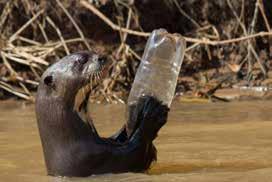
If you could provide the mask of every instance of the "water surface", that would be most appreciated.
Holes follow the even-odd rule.
[[[179,181],[194,182],[205,181],[209,182],[216,181],[271,181],[272,177],[272,105],[270,101],[235,102],[229,103],[173,103],[168,123],[161,131],[155,142],[158,150],[158,160],[146,174],[135,174],[131,173],[119,174],[110,174],[93,176],[86,178],[60,178],[47,176],[44,164],[41,145],[38,133],[35,117],[34,106],[18,102],[6,101],[0,103],[0,181],[7,181],[11,182],[38,181],[73,181],[77,182],[86,181]],[[123,105],[93,105],[92,111],[96,126],[101,135],[108,136],[112,134],[120,128],[123,123],[124,110]]]

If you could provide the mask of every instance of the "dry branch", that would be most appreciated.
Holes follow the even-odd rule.
[[[88,50],[92,50],[91,49],[82,31],[77,24],[73,18],[68,11],[59,0],[56,0],[57,3],[61,8],[70,20],[76,29],[82,39],[84,43],[88,49]]]
[[[100,98],[109,102],[124,102],[124,96],[130,88],[138,64],[141,59],[140,55],[144,47],[144,39],[136,37],[148,37],[151,32],[144,32],[142,27],[156,27],[158,22],[164,20],[159,18],[157,22],[149,17],[145,17],[136,1],[107,1],[104,10],[111,15],[106,16],[93,4],[86,0],[63,1],[59,0],[42,2],[31,0],[24,1],[9,1],[5,4],[0,4],[1,11],[0,18],[0,30],[1,34],[0,43],[0,89],[5,90],[4,94],[8,92],[24,99],[31,100],[39,82],[41,76],[47,66],[60,58],[65,54],[87,48],[90,50],[102,47],[101,52],[106,54],[112,62],[109,74],[102,86],[93,90],[91,98]],[[272,34],[268,19],[272,17],[264,6],[263,0],[242,0],[242,4],[226,14],[231,15],[221,19],[229,19],[225,23],[211,24],[206,17],[199,17],[200,12],[186,11],[186,2],[171,0],[171,13],[177,18],[182,17],[180,22],[163,22],[167,29],[171,31],[176,29],[167,25],[172,23],[188,25],[184,34],[186,41],[190,43],[186,50],[185,63],[181,74],[189,74],[195,76],[199,73],[206,72],[200,67],[209,65],[208,69],[215,69],[213,62],[223,61],[222,64],[240,66],[237,73],[246,69],[254,70],[254,74],[259,76],[266,71],[271,72],[268,60],[271,60],[272,51],[270,39]],[[100,19],[114,31],[119,32],[120,38],[109,34],[108,30],[92,30],[92,25],[99,25],[98,29],[103,28],[100,23],[96,24]],[[212,1],[201,1],[206,5],[219,4],[227,4],[214,0]],[[266,28],[267,32],[260,32],[259,26],[261,22]],[[109,46],[105,44],[104,39],[109,40],[115,42]],[[249,68],[249,57],[253,57],[252,68]],[[62,29],[63,25],[69,27],[76,31]],[[195,83],[188,85],[190,89],[197,87]],[[149,26],[147,22],[151,20],[155,25]],[[19,10],[23,15],[18,15],[14,12]],[[116,23],[108,17],[116,17]],[[224,69],[224,65],[220,65],[219,72]],[[84,22],[88,17],[92,22]],[[257,45],[263,41],[265,46]],[[254,64],[255,58],[260,66]],[[153,8],[154,12],[163,11]],[[235,11],[235,19],[231,14]],[[264,21],[258,21],[260,16]],[[232,4],[238,1],[231,0]],[[88,11],[80,11],[85,8]],[[33,16],[26,20],[28,16]],[[96,16],[89,16],[91,14]]]
[[[33,22],[44,12],[44,10],[40,10],[39,12],[28,21],[18,30],[9,38],[9,41],[10,43],[14,41],[21,32],[22,32]]]
[[[187,42],[203,44],[211,45],[214,46],[227,44],[240,42],[241,41],[245,41],[251,39],[253,39],[259,37],[272,36],[272,32],[258,32],[258,33],[242,37],[225,40],[216,41],[212,41],[207,38],[198,39],[189,37],[184,37]],[[147,37],[152,33],[149,32],[142,32],[136,31],[121,27],[115,24],[107,17],[101,12],[91,4],[85,0],[81,0],[80,2],[82,6],[83,6],[91,11],[100,18],[115,31],[120,31],[133,35]]]

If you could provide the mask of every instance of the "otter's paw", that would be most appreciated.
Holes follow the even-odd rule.
[[[162,126],[166,123],[168,115],[169,108],[160,101],[154,97],[150,96],[144,96],[139,99],[139,106],[141,106],[141,115],[142,123],[141,123],[143,131],[144,136],[152,140],[156,137],[158,132]]]

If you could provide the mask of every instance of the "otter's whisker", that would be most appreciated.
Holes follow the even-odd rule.
[[[96,83],[96,73],[95,75],[94,73],[93,78],[94,83]]]
[[[100,80],[101,79],[98,73],[97,74],[96,80],[98,84]]]
[[[95,82],[98,83],[99,77],[97,73],[95,73]]]
[[[91,88],[93,85],[93,74],[91,74],[90,80]]]
[[[96,74],[96,78],[98,81],[99,77],[98,73],[96,73]]]

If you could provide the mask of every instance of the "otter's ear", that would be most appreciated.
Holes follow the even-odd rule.
[[[47,76],[46,76],[43,81],[44,81],[44,85],[45,84],[48,86],[53,86],[53,76],[51,75]]]

